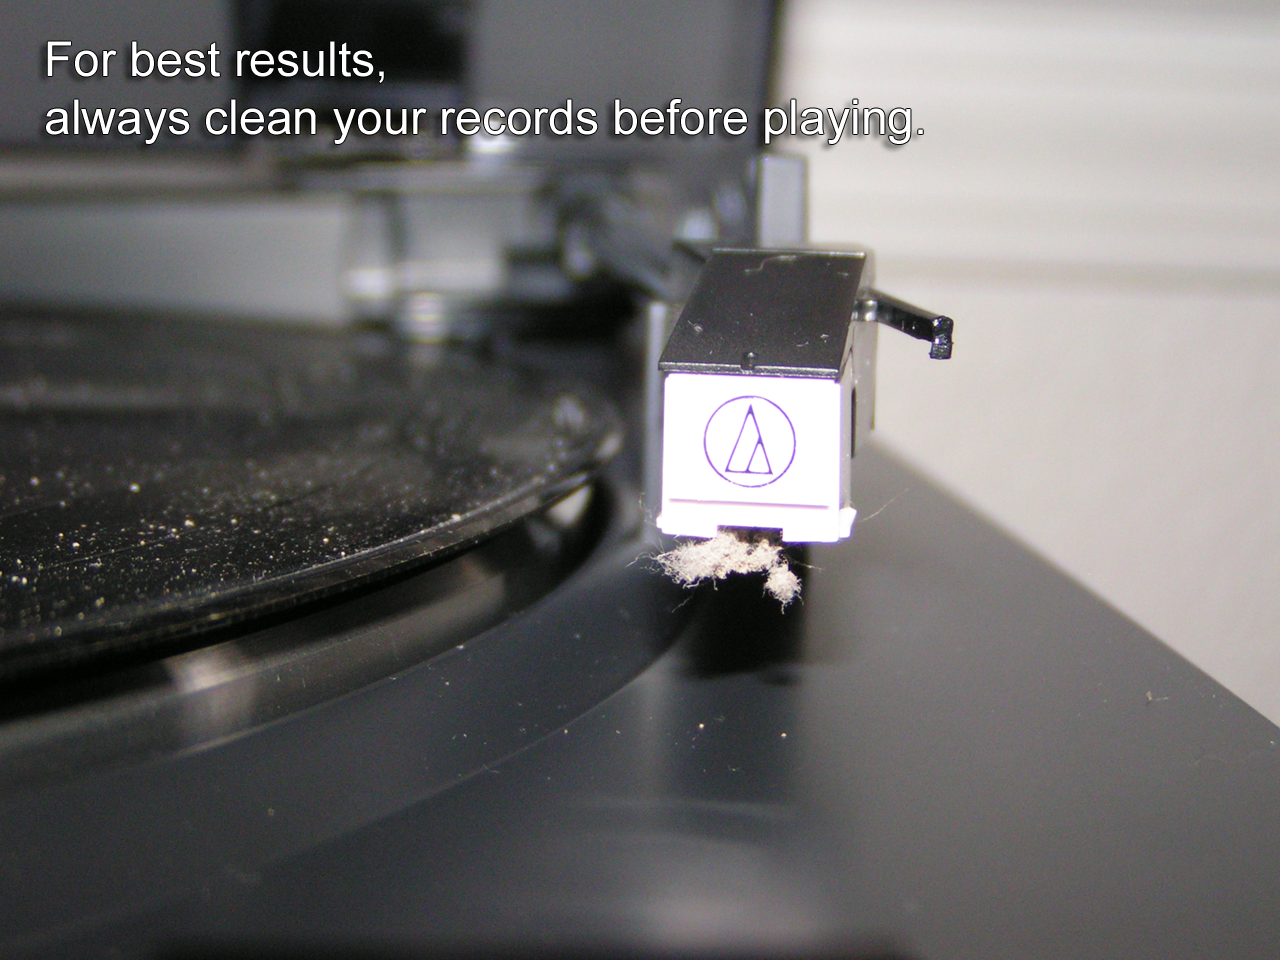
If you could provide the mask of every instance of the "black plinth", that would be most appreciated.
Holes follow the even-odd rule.
[[[551,950],[586,946],[802,954],[834,945],[854,955],[942,958],[1280,956],[1280,731],[1147,633],[873,446],[860,459],[862,521],[847,544],[811,550],[803,605],[783,614],[749,582],[705,592],[678,645],[611,698],[507,760],[402,812],[259,870],[214,870],[201,889],[85,934],[86,940],[133,950],[164,942],[176,957],[231,947],[538,945]],[[364,739],[375,757],[384,732],[337,705],[314,735]],[[346,788],[375,794],[397,774],[370,763],[363,779]],[[288,818],[290,797],[261,797],[262,817]],[[423,729],[423,739],[464,733]],[[615,639],[599,636],[602,658]]]

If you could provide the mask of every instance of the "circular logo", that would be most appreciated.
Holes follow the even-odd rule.
[[[745,487],[763,487],[779,479],[790,467],[794,459],[796,445],[795,432],[790,419],[778,405],[767,399],[757,396],[743,396],[724,402],[710,417],[704,433],[704,451],[710,465],[720,477],[735,485]]]

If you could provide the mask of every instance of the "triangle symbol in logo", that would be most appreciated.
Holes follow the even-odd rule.
[[[723,472],[728,473],[763,475],[771,475],[773,472],[754,411],[753,406],[749,406],[738,435]]]

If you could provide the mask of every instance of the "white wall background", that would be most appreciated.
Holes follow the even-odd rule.
[[[882,335],[877,427],[880,439],[1160,637],[1273,720],[1280,721],[1280,10],[1273,3],[1196,9],[1188,5],[947,4],[922,2],[792,0],[789,4],[776,101],[796,96],[801,106],[904,106],[925,134],[894,150],[868,138],[827,148],[800,138],[779,146],[806,153],[811,162],[811,235],[816,242],[865,242],[877,250],[880,287],[957,319],[956,357],[948,363],[929,362],[923,343]]]

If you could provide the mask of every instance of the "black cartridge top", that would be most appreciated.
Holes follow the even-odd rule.
[[[825,252],[777,250],[713,250],[659,359],[662,372],[721,373],[749,373],[778,376],[838,378],[851,321],[869,281],[866,252]]]

